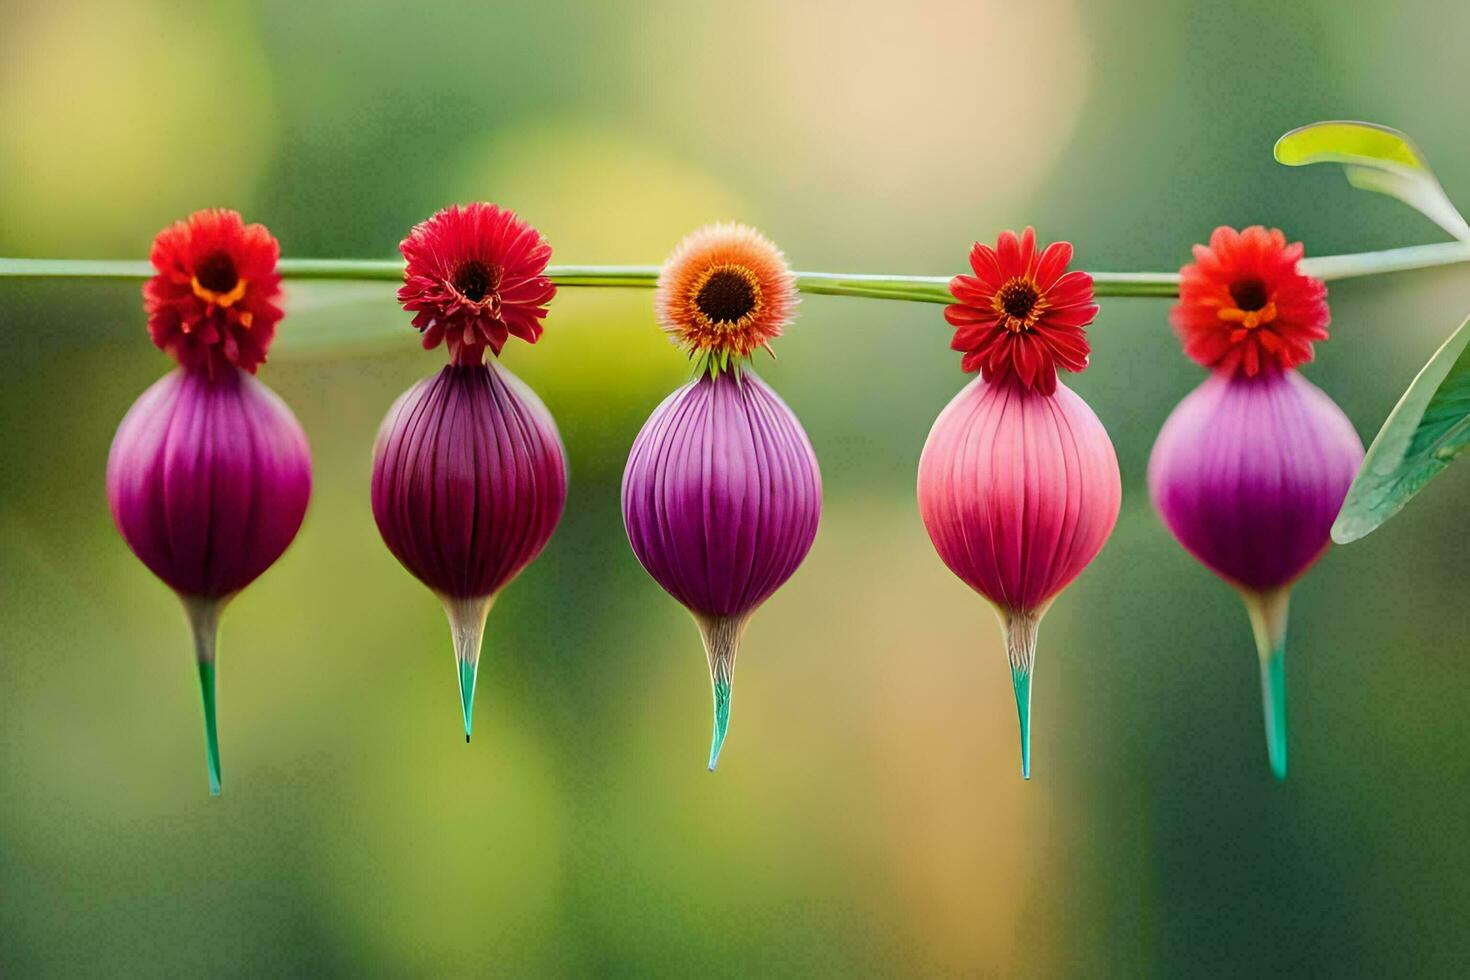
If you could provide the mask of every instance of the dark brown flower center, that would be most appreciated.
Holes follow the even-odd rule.
[[[1005,314],[1017,320],[1024,320],[1030,315],[1036,304],[1039,297],[1034,287],[1029,283],[1020,279],[1012,279],[1003,285],[997,296],[998,304]]]
[[[211,292],[219,294],[228,294],[238,285],[238,275],[232,258],[226,252],[216,252],[207,256],[196,265],[193,277],[200,287]]]
[[[735,268],[721,268],[711,273],[696,294],[695,304],[700,312],[713,323],[736,323],[748,315],[757,307],[758,297],[751,275]]]
[[[1246,312],[1261,311],[1269,303],[1269,292],[1265,283],[1257,279],[1246,279],[1231,284],[1230,293],[1237,308]]]
[[[454,274],[453,283],[454,287],[469,300],[477,303],[482,301],[499,286],[499,277],[498,272],[476,259],[461,264]]]

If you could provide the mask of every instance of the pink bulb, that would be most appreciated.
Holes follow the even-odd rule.
[[[921,515],[936,550],[950,570],[995,605],[1004,627],[1021,725],[1023,772],[1029,779],[1029,699],[1037,626],[1048,605],[1100,551],[1115,525],[1121,502],[1120,474],[1112,443],[1098,418],[1080,397],[1058,381],[1054,393],[1046,394],[1002,376],[992,383],[978,377],[962,390],[938,417],[929,435],[919,464],[918,493]]]
[[[1120,508],[1121,488],[1117,459],[1108,434],[1087,403],[1061,383],[1052,397],[1016,385],[992,384],[976,378],[954,398],[933,425],[920,460],[918,491],[922,519],[942,560],[960,578],[1007,613],[1038,613],[1094,559],[1113,529]]]

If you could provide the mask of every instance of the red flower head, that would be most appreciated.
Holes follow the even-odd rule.
[[[1181,268],[1180,302],[1172,309],[1171,320],[1188,356],[1205,366],[1254,376],[1274,359],[1279,367],[1289,369],[1313,360],[1313,341],[1327,339],[1329,318],[1325,283],[1297,271],[1304,246],[1299,242],[1288,245],[1282,232],[1257,225],[1240,232],[1222,225],[1213,232],[1209,246],[1194,245],[1195,262]]]
[[[1091,349],[1083,329],[1093,321],[1099,309],[1093,302],[1093,281],[1085,272],[1065,272],[1073,254],[1071,244],[1056,241],[1038,254],[1034,229],[1028,226],[1020,238],[1010,231],[1002,232],[995,248],[975,242],[969,256],[974,275],[958,275],[950,281],[950,291],[958,302],[945,308],[946,320],[957,329],[951,348],[966,353],[961,365],[967,373],[979,369],[988,383],[1012,376],[1022,385],[1048,395],[1056,390],[1058,367],[1075,372],[1086,369]]]
[[[406,310],[415,313],[413,325],[422,331],[425,350],[447,341],[452,362],[471,365],[482,363],[486,347],[497,357],[511,334],[534,344],[542,332],[541,321],[548,313],[546,306],[555,294],[555,287],[544,274],[552,249],[539,232],[510,211],[478,201],[465,206],[450,206],[415,226],[399,247],[407,262],[404,284],[397,297]]]
[[[770,350],[769,344],[793,318],[798,300],[792,273],[781,250],[755,229],[738,223],[718,223],[699,228],[684,238],[665,262],[660,274],[655,295],[655,309],[659,322],[671,339],[694,355],[721,355],[738,358],[750,356],[759,346]]]
[[[281,291],[278,271],[279,243],[262,224],[245,225],[236,211],[220,209],[201,210],[161,231],[154,240],[150,259],[158,273],[142,287],[151,340],[187,368],[202,367],[211,372],[230,363],[252,373],[263,362],[283,313],[277,304]]]

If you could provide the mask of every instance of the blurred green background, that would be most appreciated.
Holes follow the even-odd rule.
[[[637,427],[688,366],[653,327],[648,292],[562,291],[536,348],[513,343],[504,357],[556,414],[574,474],[566,518],[544,554],[496,605],[486,638],[474,744],[462,743],[448,632],[438,602],[395,563],[377,537],[367,500],[371,440],[390,402],[443,358],[420,350],[388,284],[291,286],[281,341],[261,376],[294,406],[314,443],[316,496],[294,548],[226,613],[219,675],[225,796],[208,798],[191,651],[176,600],[126,551],[107,514],[102,471],[116,422],[168,362],[146,339],[136,283],[0,282],[0,975],[701,975],[1454,974],[1470,956],[1470,727],[1462,509],[1470,473],[1455,467],[1382,532],[1327,556],[1296,591],[1291,647],[1292,777],[1278,786],[1266,770],[1253,646],[1239,600],[1169,539],[1145,497],[1146,455],[1167,412],[1203,375],[1178,352],[1161,300],[1106,301],[1093,331],[1094,368],[1073,381],[1115,436],[1126,492],[1117,534],[1045,621],[1036,693],[1035,779],[1019,779],[1013,701],[992,613],[934,557],[912,500],[917,457],[932,419],[964,381],[937,306],[813,297],[762,371],[807,425],[825,473],[824,524],[804,568],[754,619],[740,661],[732,733],[718,775],[708,774],[709,686],[695,628],[630,555],[617,506],[620,471]],[[195,208],[225,204],[269,225],[292,257],[389,257],[410,225],[446,203],[481,198],[514,208],[547,234],[561,263],[656,263],[694,225],[733,217],[759,225],[804,269],[937,274],[961,271],[968,243],[1026,223],[1075,243],[1081,268],[1176,269],[1217,223],[1279,225],[1316,255],[1439,239],[1437,229],[1394,201],[1353,191],[1328,167],[1292,172],[1271,162],[1273,139],[1305,121],[1349,116],[1400,126],[1420,141],[1453,198],[1470,205],[1470,125],[1455,102],[1470,4],[1430,0],[1347,8],[1339,2],[977,2],[394,4],[8,0],[0,10],[0,256],[142,258],[156,229]],[[1470,308],[1470,269],[1440,269],[1335,285],[1333,336],[1306,374],[1336,397],[1368,441],[1418,367]]]

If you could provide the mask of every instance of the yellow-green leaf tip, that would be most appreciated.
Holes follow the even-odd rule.
[[[1279,138],[1274,149],[1275,160],[1287,166],[1299,166],[1327,162],[1367,165],[1390,165],[1426,171],[1428,166],[1410,139],[1403,132],[1376,124],[1353,121],[1325,121],[1311,124],[1294,129]]]

